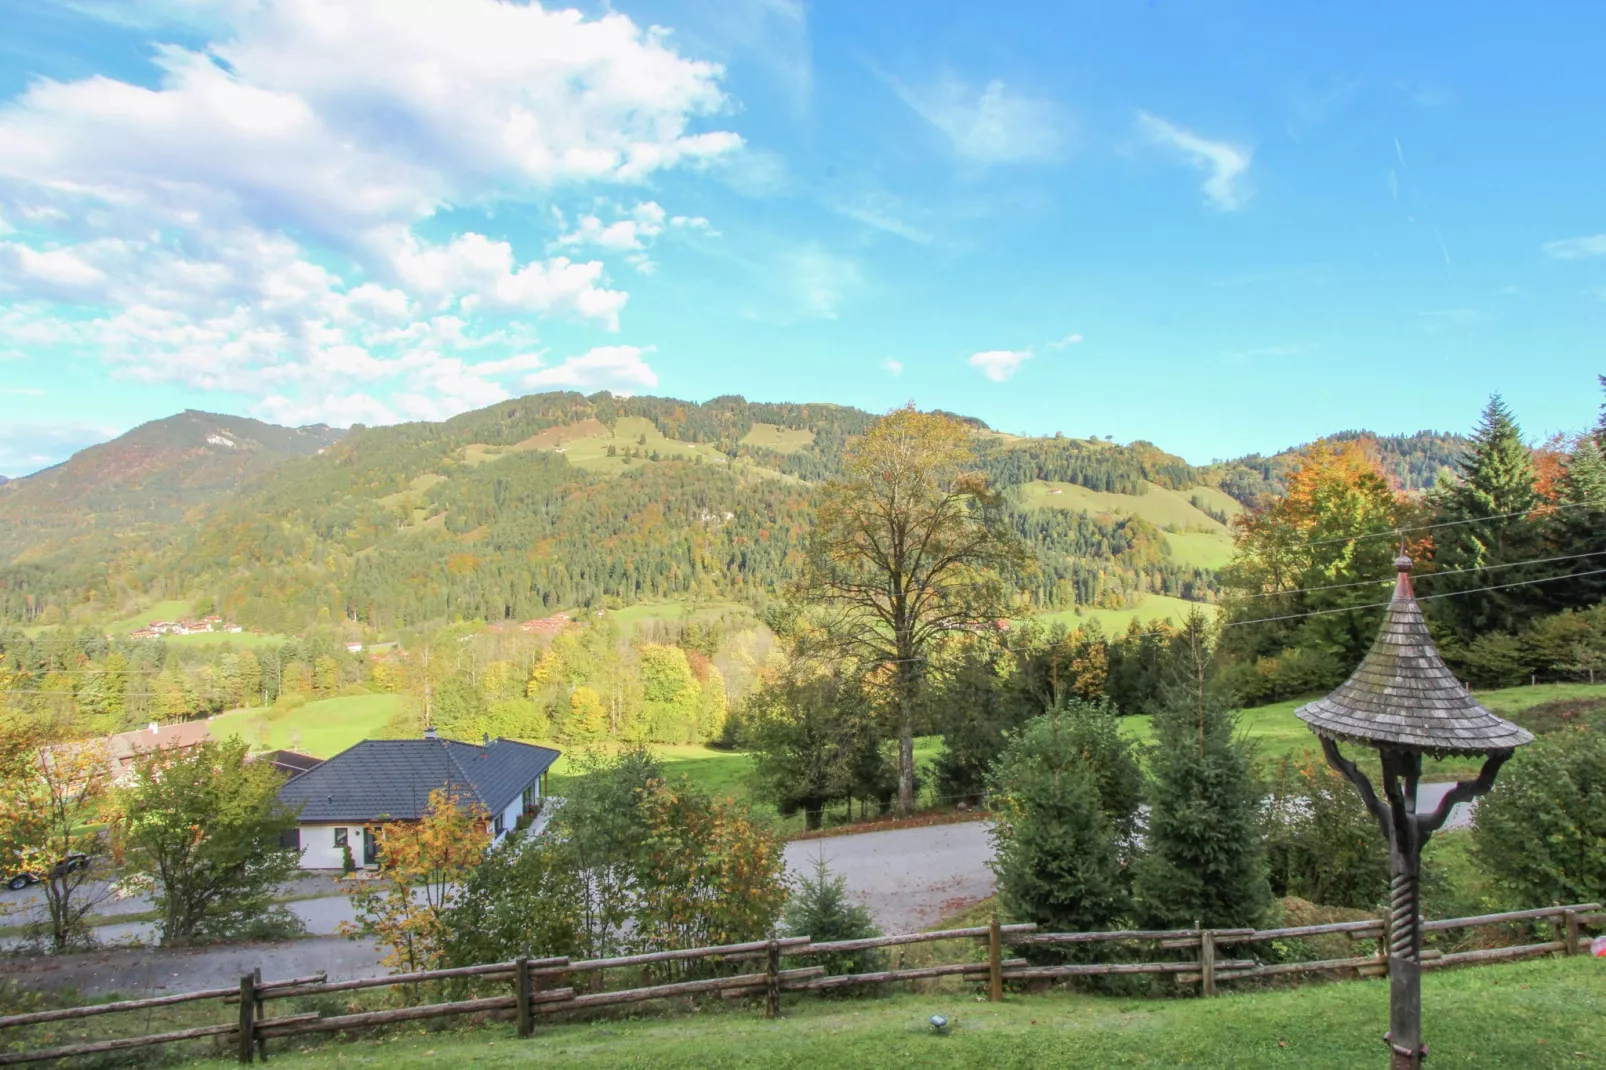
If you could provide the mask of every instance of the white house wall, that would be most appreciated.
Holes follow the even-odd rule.
[[[351,825],[302,824],[300,828],[301,854],[300,867],[307,869],[326,869],[339,870],[344,868],[344,854],[342,848],[334,845],[334,833],[337,828],[346,828],[353,861],[360,868],[362,864],[362,825]]]

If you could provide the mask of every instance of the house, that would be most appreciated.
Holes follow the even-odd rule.
[[[492,837],[499,838],[514,827],[521,815],[535,811],[544,795],[546,773],[560,755],[559,751],[501,738],[474,744],[439,738],[428,728],[423,738],[406,740],[364,740],[288,781],[279,792],[282,801],[299,809],[298,841],[303,869],[340,869],[347,847],[358,867],[373,867],[378,865],[378,841],[370,829],[388,822],[418,820],[425,816],[431,791],[449,785],[465,799],[477,801],[491,816]]]
[[[291,750],[280,749],[263,752],[252,756],[248,760],[266,762],[291,779],[322,764],[323,760],[318,758]]]
[[[111,735],[100,741],[111,761],[115,763],[114,776],[118,779],[125,777],[137,757],[159,750],[185,752],[192,750],[210,738],[209,724],[203,720],[180,722],[163,726],[153,722],[146,729]]]
[[[356,654],[362,652],[364,648],[364,643],[354,641],[345,643],[345,649],[350,653]]]

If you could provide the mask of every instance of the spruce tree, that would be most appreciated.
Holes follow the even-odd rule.
[[[1488,631],[1513,632],[1532,616],[1537,605],[1524,588],[1470,593],[1491,582],[1481,570],[1541,557],[1543,528],[1530,514],[1540,504],[1533,458],[1509,409],[1497,393],[1487,405],[1466,454],[1457,469],[1458,481],[1433,495],[1438,522],[1451,524],[1435,531],[1434,562],[1439,570],[1473,570],[1434,581],[1434,593],[1469,592],[1438,600],[1433,614],[1467,642]],[[1502,568],[1498,577],[1502,584],[1534,577],[1530,568]]]
[[[1556,557],[1606,552],[1606,455],[1592,436],[1582,437],[1567,460],[1557,487],[1557,508],[1550,518],[1550,550]],[[1543,598],[1547,609],[1584,608],[1606,599],[1606,575],[1579,575],[1573,580],[1540,585],[1532,589],[1537,597]],[[1602,567],[1601,558],[1582,558],[1550,567],[1559,572],[1587,573]]]
[[[1259,796],[1246,743],[1237,733],[1229,695],[1219,684],[1209,648],[1207,620],[1196,609],[1178,640],[1180,669],[1166,691],[1164,706],[1154,717],[1155,744],[1149,762],[1153,777],[1143,856],[1137,862],[1134,885],[1141,915],[1156,928],[1253,926],[1262,919],[1270,898],[1259,833]]]

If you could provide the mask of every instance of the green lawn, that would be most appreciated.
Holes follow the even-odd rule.
[[[815,441],[815,432],[809,429],[783,428],[777,425],[756,422],[741,440],[742,444],[764,448],[778,452],[791,453],[810,445]]]
[[[1286,754],[1297,754],[1307,749],[1319,756],[1319,744],[1307,726],[1294,715],[1295,709],[1318,696],[1308,697],[1244,710],[1240,715],[1240,727],[1255,744],[1257,760],[1263,767]],[[1492,711],[1522,724],[1524,711],[1538,704],[1559,699],[1584,698],[1606,698],[1606,684],[1548,684],[1535,687],[1520,687],[1477,693],[1477,699]],[[1424,762],[1424,777],[1446,779],[1476,773],[1479,763],[1477,759],[1458,759],[1439,762],[1430,759]],[[1133,716],[1120,719],[1122,733],[1145,743],[1152,742],[1151,717]]]
[[[281,646],[293,637],[281,634],[259,634],[247,632],[239,633],[208,633],[163,637],[166,642],[183,647],[213,647],[228,643],[237,649],[254,649]]]
[[[646,602],[609,610],[608,615],[622,626],[634,627],[648,621],[685,621],[691,613],[693,604],[689,601],[671,600],[662,602]],[[695,616],[706,619],[728,612],[751,614],[750,608],[739,603],[727,602],[704,602],[696,604]],[[580,610],[571,610],[571,615],[578,618],[586,611]]]
[[[193,603],[188,600],[166,600],[154,604],[147,609],[130,617],[107,624],[104,631],[111,635],[125,635],[129,632],[143,628],[153,621],[162,620],[171,621],[190,616],[193,611]]]
[[[1207,613],[1214,614],[1217,607],[1165,595],[1149,594],[1142,597],[1136,606],[1120,610],[1100,609],[1085,606],[1074,609],[1039,614],[1034,618],[1047,624],[1060,623],[1070,630],[1095,619],[1107,636],[1125,632],[1131,621],[1137,620],[1141,626],[1157,620],[1183,621],[1194,608],[1203,608]]]
[[[224,739],[237,734],[255,746],[263,742],[262,733],[266,728],[268,746],[272,748],[291,748],[321,758],[327,758],[362,740],[377,736],[399,707],[400,697],[390,694],[370,694],[320,700],[283,712],[266,707],[230,711],[212,719],[210,729],[213,738]]]
[[[298,1052],[285,1043],[273,1044],[273,1064],[291,1070],[334,1067],[398,1067],[516,1066],[626,1068],[881,1068],[944,1067],[1005,1068],[1088,1067],[1339,1070],[1387,1065],[1381,1034],[1387,1029],[1388,982],[1379,978],[1199,999],[1143,1000],[1057,992],[1032,996],[1012,995],[999,1005],[980,1001],[977,987],[873,999],[822,1000],[786,995],[781,1020],[765,1021],[751,1003],[723,1008],[704,1000],[697,1014],[640,1012],[628,1019],[542,1026],[534,1040],[517,1041],[509,1024],[493,1024],[321,1045]],[[1422,980],[1426,1038],[1435,1070],[1521,1070],[1601,1065],[1606,1059],[1606,966],[1584,957],[1433,972]],[[947,1033],[939,1036],[927,1021],[934,1012],[948,1017]],[[191,1065],[234,1065],[220,1059]]]
[[[1182,564],[1205,569],[1218,570],[1230,563],[1234,549],[1233,537],[1224,532],[1185,531],[1165,533],[1165,538],[1174,559]]]

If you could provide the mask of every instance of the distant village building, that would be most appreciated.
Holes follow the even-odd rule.
[[[364,649],[364,644],[360,642],[349,642],[345,644],[345,649],[350,653],[361,653]]]

